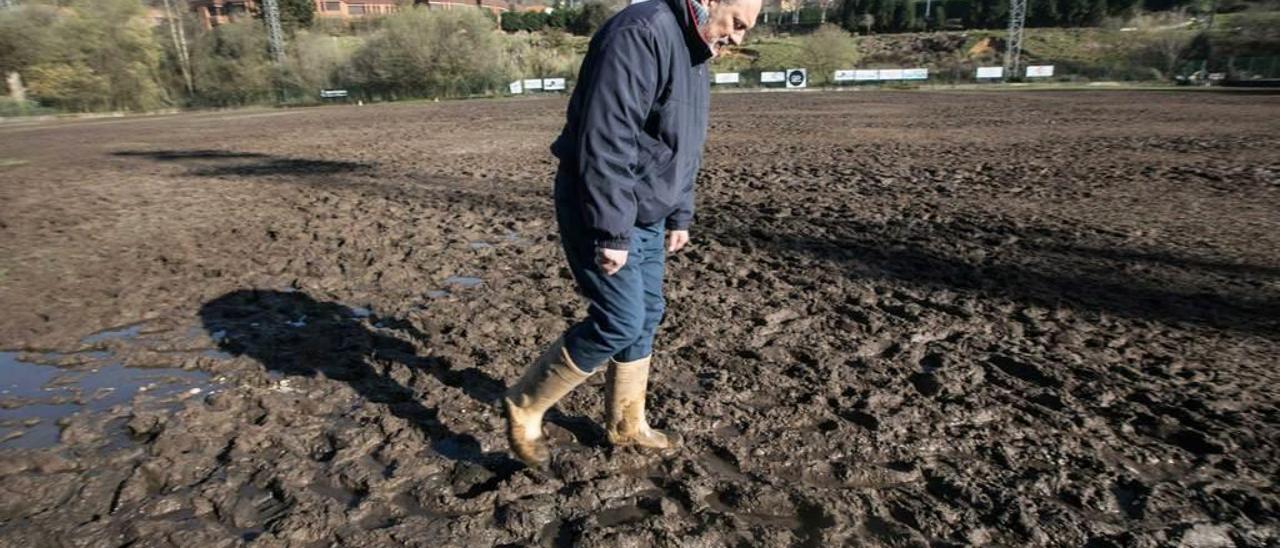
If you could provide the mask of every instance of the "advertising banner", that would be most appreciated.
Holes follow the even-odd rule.
[[[795,69],[788,69],[786,72],[786,87],[792,89],[805,88],[807,85],[807,69],[799,68]]]
[[[998,79],[1003,77],[1003,67],[999,66],[993,67],[978,67],[976,73],[976,78],[982,79],[987,78]]]
[[[902,69],[879,69],[878,79],[884,81],[902,80],[904,76]]]
[[[1044,65],[1040,66],[1026,66],[1026,77],[1030,78],[1043,77],[1052,77],[1054,74],[1054,66],[1050,65]]]
[[[928,80],[928,68],[916,68],[914,69],[905,69],[903,72],[903,80]]]
[[[760,75],[760,83],[780,83],[785,81],[786,77],[785,72],[762,72]]]
[[[740,74],[736,72],[730,73],[714,73],[714,84],[736,84],[740,83]]]

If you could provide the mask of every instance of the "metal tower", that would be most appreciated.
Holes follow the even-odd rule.
[[[282,65],[285,61],[284,36],[280,20],[280,14],[278,0],[264,0],[264,15],[267,25],[271,52],[276,63]]]
[[[1020,63],[1020,58],[1026,14],[1026,0],[1010,0],[1010,16],[1007,40],[1007,45],[1003,64],[1006,81],[1017,76]]]

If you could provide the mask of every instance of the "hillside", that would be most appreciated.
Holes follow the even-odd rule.
[[[1026,28],[1022,58],[1025,63],[1044,63],[1059,66],[1059,79],[1164,80],[1197,69],[1205,57],[1206,43],[1201,30],[1189,21],[1162,20],[1136,21],[1138,25],[1091,28]],[[942,32],[852,35],[860,59],[854,68],[927,67],[935,79],[968,80],[977,66],[1000,64],[1006,48],[1005,30],[971,30]],[[1220,14],[1207,41],[1213,52],[1214,70],[1252,70],[1273,78],[1280,65],[1280,12]],[[715,61],[715,70],[746,72],[808,66],[804,35],[781,34],[754,37],[738,51]]]

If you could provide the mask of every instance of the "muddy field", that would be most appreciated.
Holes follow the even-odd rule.
[[[651,408],[653,423],[684,432],[683,452],[665,457],[611,449],[603,439],[601,379],[573,393],[549,420],[558,450],[547,472],[526,470],[506,454],[497,398],[541,349],[584,311],[563,265],[552,218],[550,142],[559,128],[565,101],[559,98],[238,112],[0,126],[0,499],[0,544],[11,546],[457,545],[720,546],[932,545],[1265,546],[1280,540],[1280,95],[1112,92],[718,94],[690,249],[670,259],[668,317],[659,334]]]

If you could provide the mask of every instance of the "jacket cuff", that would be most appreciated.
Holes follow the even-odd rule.
[[[611,238],[607,239],[596,239],[596,247],[606,249],[628,251],[630,248],[630,238]]]

